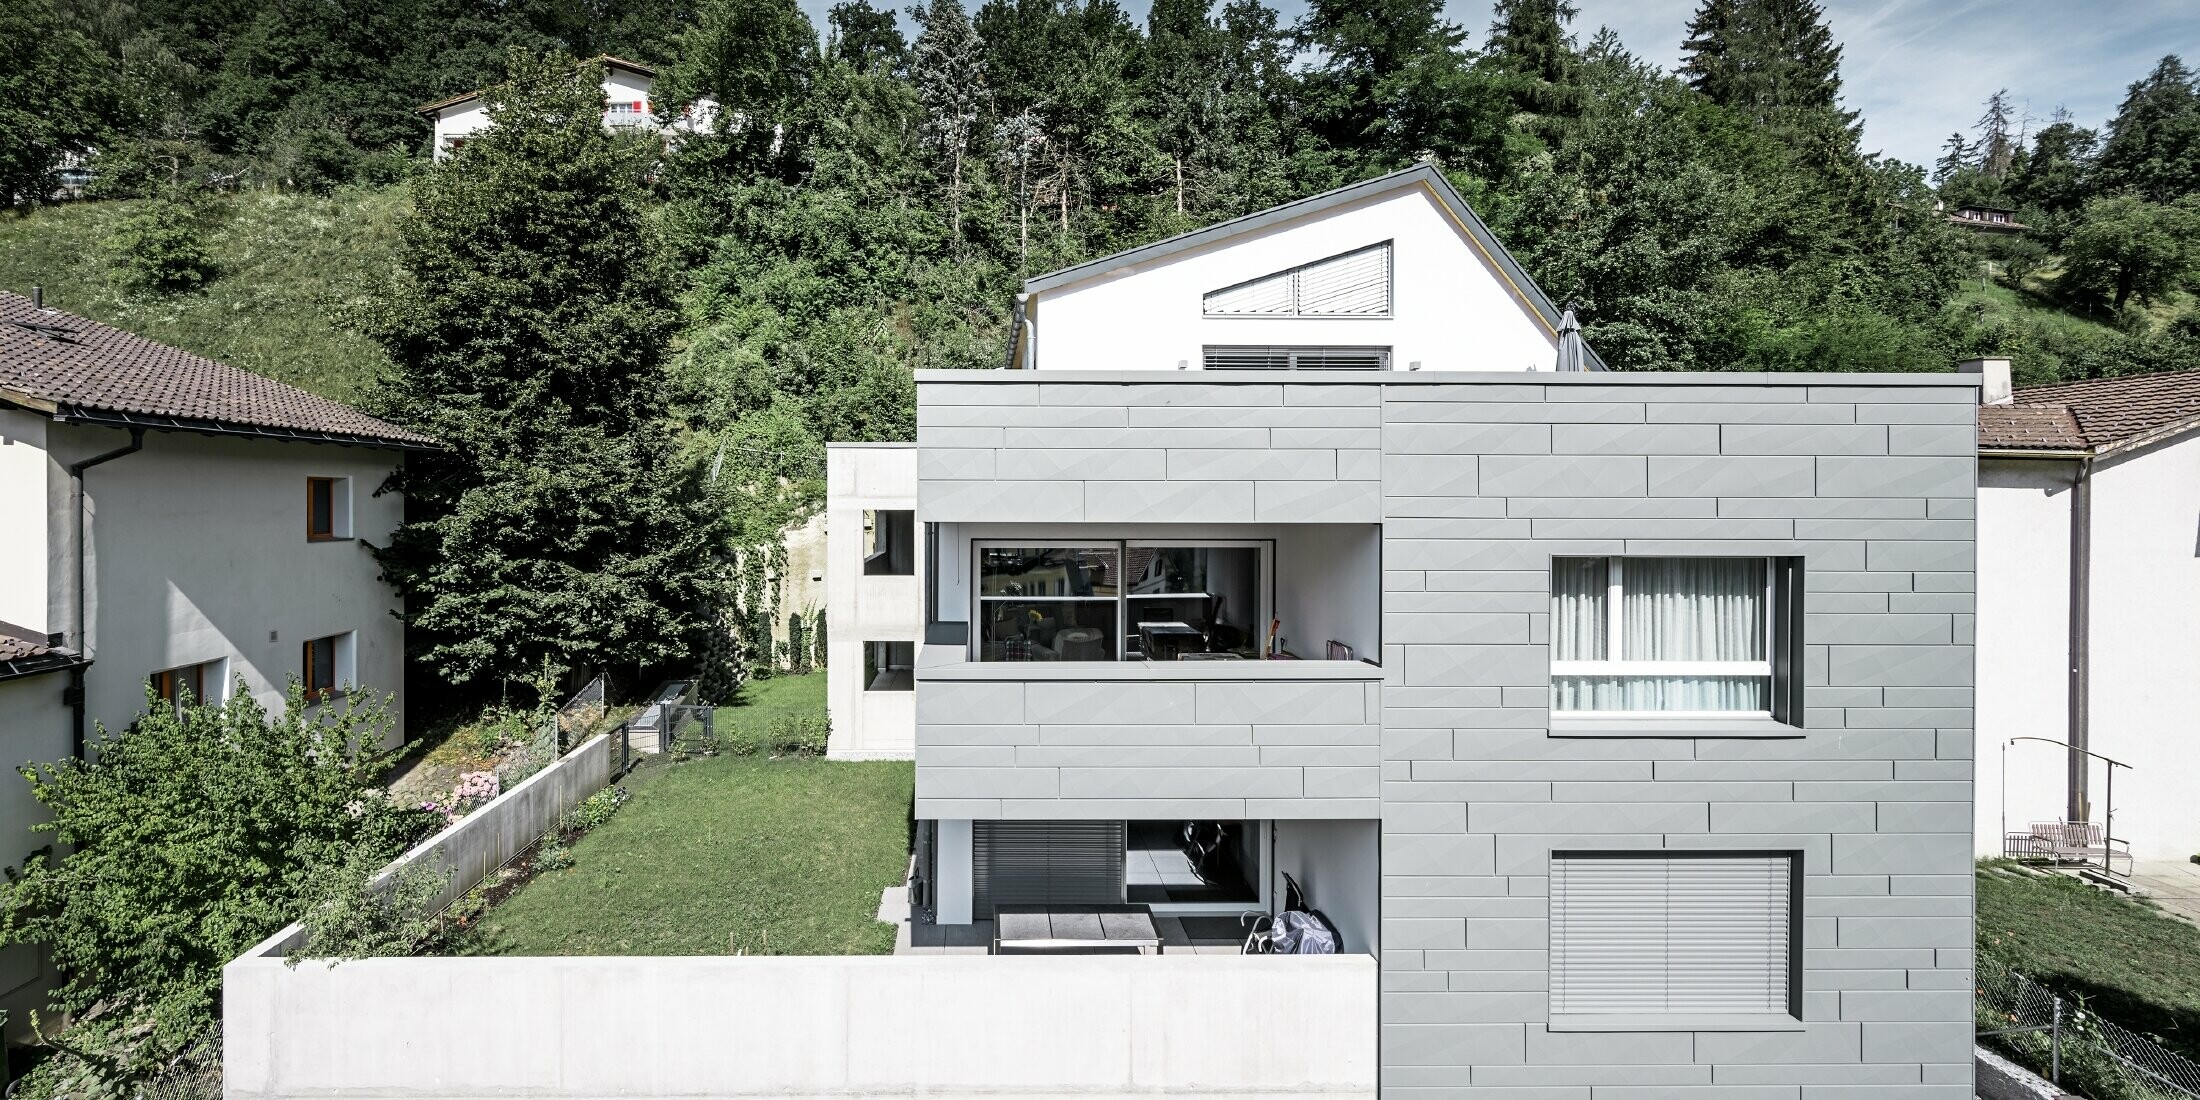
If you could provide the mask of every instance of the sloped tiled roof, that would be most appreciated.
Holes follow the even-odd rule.
[[[1982,449],[2067,450],[2101,452],[2200,427],[2200,371],[2182,371],[2071,382],[2016,390],[2010,404],[1983,406],[1979,411],[1979,443]]]
[[[75,653],[42,645],[0,630],[0,680],[13,679],[76,667],[87,663]]]
[[[0,290],[0,398],[52,412],[106,414],[154,428],[216,428],[224,431],[417,448],[435,445],[430,438],[289,385],[58,310],[37,310],[28,297]]]

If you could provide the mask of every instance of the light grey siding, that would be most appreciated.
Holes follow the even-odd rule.
[[[1441,1085],[1447,1095],[1634,1096],[1969,1097],[1969,1004],[1935,991],[1968,988],[1971,953],[1970,823],[1972,522],[1970,516],[1972,390],[1950,377],[1946,386],[1850,385],[1696,376],[1680,383],[1389,386],[1385,399],[1384,1088],[1398,1096]],[[1804,857],[1802,1032],[1575,1034],[1548,1029],[1548,872],[1552,849],[1795,849]],[[1790,555],[1804,560],[1807,730],[1790,737],[1673,736],[1638,738],[1553,736],[1547,697],[1546,592],[1553,555]],[[1429,460],[1428,450],[1484,443],[1479,463]],[[1942,689],[1920,706],[1914,687]]]
[[[1380,685],[1368,679],[1177,681],[1035,679],[926,682],[919,694],[917,808],[919,818],[1106,819],[1376,818],[1380,812]]]
[[[1267,684],[926,678],[919,672],[919,817],[1382,817],[1382,1087],[1391,1096],[1686,1097],[1969,1097],[1971,1022],[1954,990],[1970,983],[1974,385],[1954,375],[1905,380],[1767,375],[1395,375],[1214,382],[1206,378],[946,381],[920,377],[919,446],[979,449],[926,467],[919,518],[930,522],[1382,523],[1382,683]],[[1550,1028],[1548,877],[1552,850],[1780,850],[1802,854],[1801,1030],[1571,1033]],[[1553,723],[1549,705],[1548,589],[1554,555],[1773,555],[1803,562],[1803,728],[1737,730],[1684,722],[1621,729]],[[1354,691],[1367,711],[1344,721]]]

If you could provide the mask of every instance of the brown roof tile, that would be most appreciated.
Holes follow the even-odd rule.
[[[1981,407],[1979,417],[1979,443],[1983,449],[2100,450],[2134,442],[2164,432],[2200,427],[2200,371],[2183,371],[2072,382],[2016,390],[2011,404]]]
[[[169,419],[284,435],[291,433],[408,447],[433,446],[430,438],[289,385],[57,310],[37,311],[25,296],[0,290],[0,397],[45,407]]]
[[[89,663],[71,651],[48,647],[11,633],[8,624],[0,623],[0,680],[9,680],[77,667]]]

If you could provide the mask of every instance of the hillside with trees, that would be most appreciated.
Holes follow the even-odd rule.
[[[1587,32],[1565,0],[1501,0],[1488,27],[1452,23],[1439,0],[1313,0],[1294,23],[1259,0],[1156,0],[1142,26],[1111,0],[928,0],[907,15],[844,0],[818,29],[791,0],[645,0],[629,5],[401,1],[341,19],[330,9],[185,0],[20,0],[0,12],[0,35],[34,54],[0,81],[0,251],[0,278],[46,284],[55,303],[475,441],[482,461],[447,489],[438,524],[490,521],[465,502],[499,455],[538,509],[557,509],[570,462],[492,424],[441,425],[435,380],[484,403],[573,381],[545,365],[604,338],[627,350],[616,411],[596,395],[520,415],[618,419],[613,435],[681,470],[700,488],[656,481],[644,494],[706,494],[722,512],[721,552],[742,565],[724,614],[753,662],[768,662],[770,547],[820,498],[824,441],[908,438],[914,430],[912,368],[998,366],[1020,279],[1422,161],[1438,164],[1617,370],[1940,371],[1962,356],[2011,353],[2025,382],[2200,366],[2200,337],[2188,315],[2200,124],[2193,74],[2174,56],[2141,79],[2099,135],[2066,118],[2030,131],[2002,98],[1933,171],[1871,153],[1843,96],[1841,48],[1815,0],[1701,0],[1673,73],[1645,64],[1609,31]],[[581,156],[618,183],[583,207],[553,208],[560,237],[519,248],[526,218],[491,195],[518,167],[493,151],[430,164],[420,101],[482,87],[517,110],[599,51],[656,66],[660,115],[707,97],[722,105],[715,130],[670,144],[637,135],[591,139]],[[1970,201],[2014,206],[2036,230],[1987,241],[1955,227],[1942,211]],[[447,675],[494,680],[598,649],[577,641],[517,646],[529,668],[486,668],[446,651]],[[558,301],[548,312],[470,316],[514,278]],[[84,201],[47,205],[63,167],[89,172]],[[543,623],[584,619],[596,594],[573,589]],[[617,210],[618,248],[573,220]],[[571,181],[536,180],[543,203],[575,203]],[[619,293],[582,277],[615,252]],[[535,246],[578,266],[530,271],[522,261]],[[458,274],[468,263],[506,273],[473,287]],[[445,605],[453,635],[481,608]],[[647,645],[608,647],[640,661]]]

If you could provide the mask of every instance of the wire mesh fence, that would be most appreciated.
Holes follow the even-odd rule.
[[[219,1100],[223,1095],[222,1059],[222,1032],[217,1024],[191,1045],[163,1070],[147,1079],[138,1089],[139,1100]]]
[[[2066,1090],[2097,1100],[2200,1100],[2200,1065],[2145,1037],[2087,1011],[2082,1003],[2059,995],[1997,961],[1983,957],[1977,960],[1975,1014],[1979,1039]]]

